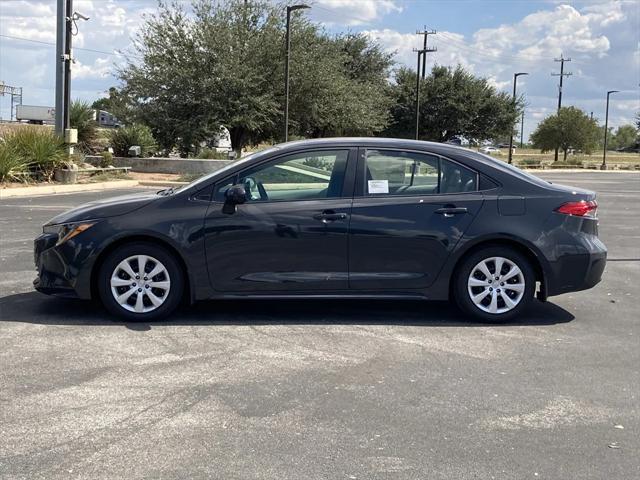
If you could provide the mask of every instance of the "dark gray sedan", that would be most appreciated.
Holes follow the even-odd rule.
[[[256,153],[181,188],[127,196],[87,204],[52,218],[34,244],[38,274],[34,288],[45,293],[100,299],[109,311],[131,320],[149,320],[169,315],[181,301],[223,298],[368,298],[454,300],[464,311],[486,322],[506,321],[523,311],[535,295],[544,302],[548,296],[591,288],[600,281],[606,262],[606,248],[598,237],[595,192],[552,184],[490,157],[454,146],[416,141],[368,138],[342,138],[291,142]]]

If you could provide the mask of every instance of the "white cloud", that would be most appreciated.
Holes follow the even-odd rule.
[[[77,80],[81,79],[100,78],[105,78],[110,75],[112,67],[111,59],[107,58],[97,58],[92,65],[86,65],[78,60],[71,66],[72,79]]]
[[[360,25],[369,24],[378,20],[385,15],[394,12],[398,13],[403,11],[396,0],[317,0],[313,5],[313,18],[326,24],[349,25]]]
[[[626,90],[611,103],[610,124],[616,125],[632,122],[640,106],[637,87],[640,80],[640,50],[638,36],[640,10],[635,2],[606,1],[579,9],[566,5],[557,5],[527,15],[517,22],[478,30],[468,37],[452,32],[440,31],[429,39],[430,45],[437,46],[438,51],[428,56],[429,64],[452,65],[461,64],[476,74],[484,76],[498,89],[511,92],[513,73],[519,71],[530,72],[531,76],[519,79],[518,92],[525,94],[528,104],[524,131],[530,131],[540,119],[555,112],[557,107],[557,78],[549,74],[558,71],[560,65],[553,60],[562,53],[573,60],[565,65],[565,72],[571,71],[574,75],[565,79],[563,105],[574,105],[594,114],[598,118],[604,118],[604,92],[609,89]],[[399,32],[391,29],[366,30],[367,35],[378,40],[387,51],[398,51],[397,60],[403,64],[415,69],[416,55],[411,49],[421,47],[422,38],[414,33]]]

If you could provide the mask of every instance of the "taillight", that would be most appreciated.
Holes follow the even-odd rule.
[[[597,202],[594,200],[590,201],[586,201],[582,201],[574,202],[568,202],[556,209],[557,212],[569,215],[578,216],[584,216],[595,217],[597,210]]]

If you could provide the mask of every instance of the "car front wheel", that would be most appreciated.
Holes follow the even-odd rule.
[[[101,266],[98,281],[98,288],[101,300],[109,312],[131,321],[146,321],[161,318],[172,312],[179,305],[184,289],[184,282],[182,270],[174,258],[162,247],[148,243],[137,242],[120,247],[110,253]]]
[[[532,300],[535,288],[535,275],[532,267],[527,258],[516,250],[506,247],[487,247],[473,253],[465,258],[457,273],[454,285],[456,302],[462,310],[486,322],[495,323],[505,322],[520,314]]]

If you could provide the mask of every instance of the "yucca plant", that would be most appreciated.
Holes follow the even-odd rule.
[[[35,127],[24,127],[13,131],[5,135],[4,140],[5,144],[17,154],[26,164],[30,171],[42,175],[45,179],[50,180],[54,170],[62,161],[66,160],[66,154],[63,140],[50,129],[39,128]]]
[[[132,124],[121,128],[115,129],[111,132],[110,142],[116,156],[128,156],[128,151],[131,146],[140,146],[141,150],[142,156],[147,156],[153,153],[156,149],[156,143],[150,129],[146,125],[138,124]]]
[[[10,181],[23,180],[26,178],[24,174],[27,170],[27,162],[17,153],[13,147],[4,140],[0,139],[0,182],[6,182]]]
[[[95,111],[87,102],[76,100],[71,103],[69,117],[71,128],[77,129],[78,135],[78,139],[77,148],[86,153],[91,153],[95,151],[96,145],[98,138],[98,125],[95,119]]]

